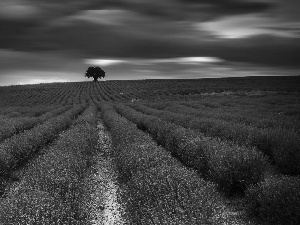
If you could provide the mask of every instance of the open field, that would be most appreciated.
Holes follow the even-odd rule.
[[[251,225],[272,224],[299,224],[300,216],[300,76],[288,77],[260,77],[184,80],[151,80],[60,83],[0,87],[0,224],[247,224]]]

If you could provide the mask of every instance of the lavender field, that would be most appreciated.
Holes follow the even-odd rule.
[[[252,225],[269,224],[299,224],[300,218],[300,76],[287,77],[252,77],[184,80],[136,80],[56,83],[0,87],[0,224],[248,224]]]

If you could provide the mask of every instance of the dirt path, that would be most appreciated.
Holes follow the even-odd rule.
[[[98,123],[97,127],[98,131],[98,146],[99,152],[94,158],[94,164],[92,167],[90,175],[86,179],[85,185],[86,184],[88,196],[87,197],[85,210],[88,218],[89,224],[102,225],[117,225],[126,224],[124,204],[121,203],[120,190],[117,180],[117,174],[115,166],[111,157],[111,153],[112,149],[111,144],[111,138],[109,134],[101,123]]]

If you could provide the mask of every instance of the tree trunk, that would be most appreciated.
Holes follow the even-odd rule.
[[[92,77],[94,78],[94,82],[98,81],[97,80],[97,77]]]

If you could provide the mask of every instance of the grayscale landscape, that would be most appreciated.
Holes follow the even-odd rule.
[[[141,0],[0,0],[0,225],[101,225],[300,225],[300,23],[299,2],[295,0],[163,0],[159,1]]]

